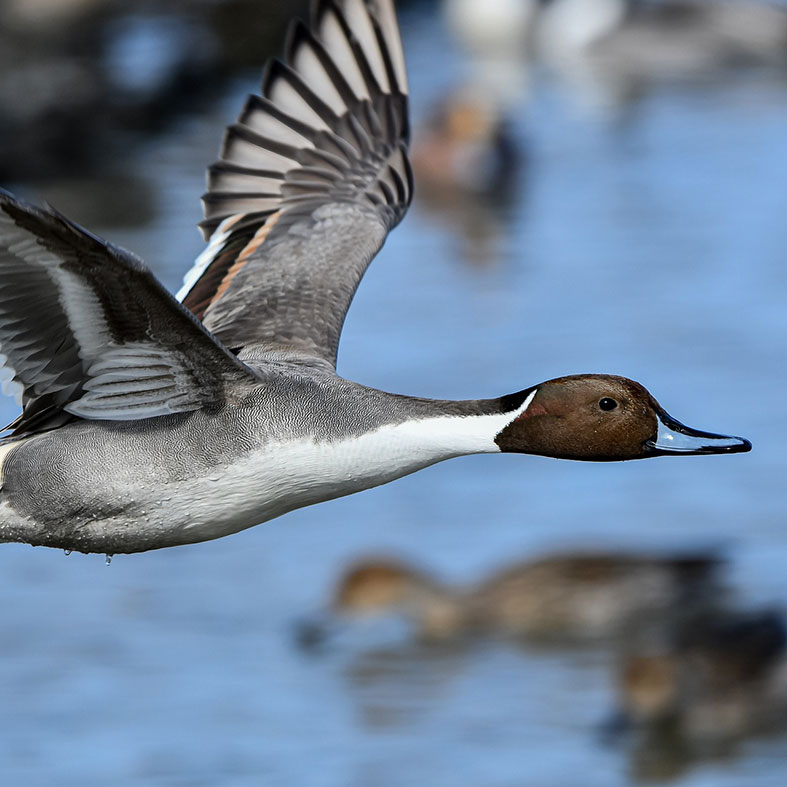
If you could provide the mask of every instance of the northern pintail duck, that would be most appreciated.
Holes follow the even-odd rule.
[[[713,553],[656,556],[623,551],[560,553],[512,565],[469,587],[451,587],[439,581],[429,572],[403,561],[386,558],[360,560],[347,569],[337,583],[328,612],[315,617],[304,629],[312,640],[321,638],[343,620],[398,614],[410,619],[419,637],[431,641],[496,633],[548,641],[581,642],[613,638],[643,619],[650,621],[681,608],[704,606],[719,590],[717,571],[721,560]]]
[[[344,316],[365,269],[410,204],[412,185],[408,158],[407,77],[392,1],[326,0],[314,4],[310,28],[298,21],[291,27],[283,59],[268,63],[260,94],[249,97],[238,121],[227,129],[219,162],[210,167],[202,227],[208,246],[188,274],[177,298],[168,293],[137,257],[98,238],[54,210],[34,207],[4,192],[0,198],[0,343],[11,388],[19,389],[24,409],[0,446],[0,539],[88,552],[132,552],[208,540],[236,532],[301,507],[379,485],[442,460],[466,454],[510,452],[599,461],[749,451],[748,440],[692,430],[671,418],[641,384],[611,375],[577,375],[555,379],[500,398],[465,401],[440,401],[390,394],[339,377],[334,366]]]
[[[780,613],[770,610],[720,613],[685,622],[666,641],[638,649],[623,659],[618,677],[620,724],[636,726],[645,732],[669,731],[692,743],[700,744],[718,742],[787,723],[787,629]]]

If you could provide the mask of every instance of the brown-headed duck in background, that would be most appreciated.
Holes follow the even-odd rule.
[[[668,733],[693,746],[713,745],[756,732],[770,731],[787,722],[787,627],[780,612],[769,609],[747,612],[731,612],[702,615],[679,626],[666,641],[639,648],[622,659],[617,679],[618,695],[617,728],[637,728],[655,740]]]
[[[426,571],[405,562],[388,558],[372,558],[354,563],[341,576],[332,595],[329,612],[300,629],[303,642],[319,642],[337,622],[352,618],[373,618],[395,614],[410,619],[419,638],[435,641],[478,635],[520,636],[538,640],[578,642],[612,639],[636,623],[718,598],[718,572],[721,562],[715,552],[660,556],[621,552],[584,552],[557,554],[516,564],[494,573],[474,586],[456,587],[445,585]]]

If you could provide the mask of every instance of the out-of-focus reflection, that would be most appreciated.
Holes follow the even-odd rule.
[[[370,728],[381,729],[405,726],[444,698],[453,681],[466,665],[467,655],[457,648],[426,648],[416,642],[406,645],[372,649],[357,653],[345,667],[344,676],[361,715],[362,724]]]
[[[677,776],[699,758],[725,756],[734,752],[736,743],[746,736],[778,732],[787,726],[787,628],[781,614],[772,610],[716,613],[686,620],[654,641],[639,645],[623,656],[617,677],[618,705],[616,724],[619,730],[631,732],[632,770],[639,780],[649,781]]]
[[[513,208],[518,203],[520,181],[526,158],[523,140],[513,132],[512,119],[521,111],[529,91],[528,40],[535,8],[518,0],[493,0],[487,3],[477,3],[470,0],[443,0],[443,20],[463,51],[465,69],[461,84],[437,101],[414,133],[411,157],[417,183],[416,202],[433,218],[451,227],[458,234],[457,255],[474,264],[487,265],[499,259]]]
[[[362,560],[349,567],[337,583],[328,614],[304,623],[299,636],[303,644],[316,645],[342,620],[397,615],[407,617],[419,639],[440,642],[493,634],[550,642],[591,642],[614,638],[670,614],[718,601],[720,588],[718,555],[709,553],[657,556],[621,552],[557,554],[512,565],[469,587],[450,587],[426,571],[402,561],[385,558]]]
[[[630,0],[544,0],[541,11],[532,23],[534,45],[538,58],[549,65],[587,102],[608,107],[621,105],[639,95],[644,89],[668,82],[712,79],[736,69],[749,66],[783,66],[787,61],[787,10],[764,2],[735,0],[653,0],[649,2]]]

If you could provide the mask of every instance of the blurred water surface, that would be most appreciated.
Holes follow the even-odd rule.
[[[732,560],[732,578],[745,600],[783,603],[787,596],[787,529],[784,522],[787,244],[787,87],[776,80],[732,78],[723,84],[656,90],[616,119],[582,112],[551,86],[541,84],[515,112],[512,128],[529,156],[518,185],[521,198],[495,219],[483,265],[474,264],[457,217],[435,215],[419,199],[371,267],[347,320],[339,361],[340,374],[384,389],[426,396],[459,398],[498,395],[565,373],[605,370],[644,382],[671,413],[692,426],[747,436],[755,445],[750,455],[594,465],[516,456],[466,458],[445,463],[382,488],[314,507],[219,541],[112,560],[16,545],[0,547],[3,646],[0,650],[0,769],[5,784],[396,786],[400,785],[624,785],[636,780],[719,787],[783,785],[787,774],[785,737],[747,741],[726,757],[653,773],[624,748],[601,745],[597,727],[611,706],[610,655],[602,651],[547,652],[494,644],[458,651],[423,651],[397,630],[364,629],[321,654],[303,654],[292,645],[292,624],[300,615],[321,606],[341,565],[360,553],[390,551],[418,558],[452,580],[467,581],[516,556],[569,546],[725,546]],[[195,228],[205,165],[214,158],[220,132],[258,81],[256,72],[235,80],[221,99],[106,165],[106,176],[75,183],[6,184],[29,197],[48,199],[67,214],[141,255],[173,290],[202,245]],[[429,6],[408,9],[403,22],[417,127],[430,102],[458,79],[462,62]],[[14,403],[2,401],[2,417],[14,417]]]

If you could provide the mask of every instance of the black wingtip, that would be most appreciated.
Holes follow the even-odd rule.
[[[300,18],[296,18],[290,25],[287,31],[284,44],[283,53],[284,62],[288,65],[292,65],[298,48],[302,45],[310,42],[312,38],[309,28]]]
[[[269,97],[272,84],[279,78],[284,76],[284,71],[287,67],[283,61],[277,57],[273,57],[267,61],[263,69],[260,88],[260,94],[264,97]]]

